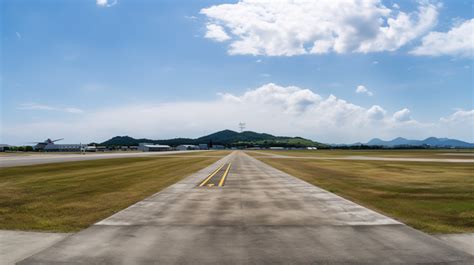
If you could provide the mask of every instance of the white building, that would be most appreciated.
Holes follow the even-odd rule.
[[[270,147],[270,150],[285,150],[285,148],[283,147]]]
[[[80,152],[84,150],[86,146],[85,144],[62,144],[48,143],[45,147],[44,145],[43,151],[63,152]]]
[[[171,147],[168,145],[163,145],[148,143],[140,143],[138,147],[138,150],[140,150],[144,152],[162,151],[167,151],[171,150]]]
[[[199,146],[195,145],[180,145],[176,147],[176,150],[182,151],[185,150],[199,150]]]
[[[198,145],[200,150],[208,150],[209,148],[208,144],[200,144]]]

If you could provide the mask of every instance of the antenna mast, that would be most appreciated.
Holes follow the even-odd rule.
[[[239,124],[240,132],[243,132],[245,128],[246,124],[247,123],[240,122]]]

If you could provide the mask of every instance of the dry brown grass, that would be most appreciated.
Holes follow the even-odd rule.
[[[121,158],[85,161],[6,168],[0,168],[0,229],[34,230],[53,231],[77,231],[90,225],[128,206],[149,196],[218,160],[220,156],[212,157],[156,157]]]

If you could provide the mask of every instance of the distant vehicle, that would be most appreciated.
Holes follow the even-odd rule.
[[[38,151],[63,152],[81,152],[85,150],[86,146],[85,144],[56,144],[55,142],[63,140],[64,138],[53,140],[52,141],[49,137],[48,139],[42,142],[33,142],[37,144],[33,147],[33,149]]]

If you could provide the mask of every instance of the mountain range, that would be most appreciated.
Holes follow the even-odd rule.
[[[251,131],[237,132],[230,130],[225,130],[197,138],[178,138],[157,140],[142,138],[137,139],[129,136],[116,136],[100,144],[108,146],[131,146],[146,142],[146,143],[163,144],[174,146],[185,144],[197,145],[198,144],[206,144],[223,145],[228,147],[237,146],[245,146],[250,147],[254,146],[265,147],[272,147],[276,146],[285,147],[310,147],[327,148],[331,147],[335,148],[342,147],[359,147],[363,146],[388,148],[401,147],[415,147],[450,148],[454,147],[463,148],[474,148],[474,143],[470,143],[455,139],[430,137],[423,140],[412,140],[400,137],[387,141],[375,138],[366,143],[357,143],[350,145],[329,145],[299,137],[275,136],[270,134],[253,132]]]
[[[385,141],[378,138],[374,138],[364,145],[373,146],[393,147],[402,146],[425,146],[443,148],[457,147],[462,148],[474,148],[474,143],[470,143],[455,139],[443,138],[430,137],[423,140],[411,140],[399,137],[389,141]]]
[[[251,131],[237,132],[230,130],[221,131],[194,139],[190,138],[180,138],[157,140],[143,138],[137,139],[127,136],[116,136],[100,144],[102,145],[109,146],[136,145],[146,142],[146,143],[163,144],[173,146],[185,144],[190,144],[194,145],[201,144],[207,144],[231,146],[249,146],[270,147],[274,146],[289,147],[317,147],[321,148],[328,147],[327,145],[304,138],[298,137],[275,136],[270,134],[253,132]]]

